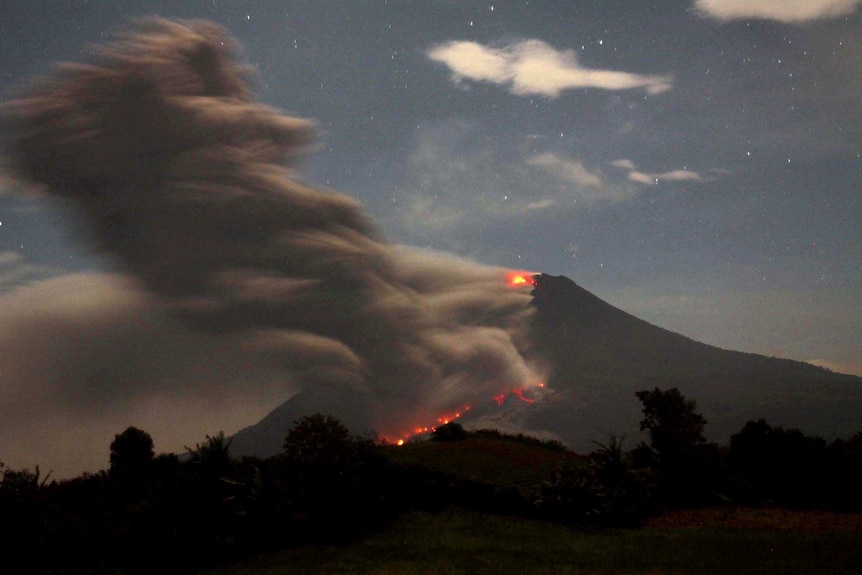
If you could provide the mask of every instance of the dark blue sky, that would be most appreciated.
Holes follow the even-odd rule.
[[[322,144],[305,162],[308,179],[360,199],[391,240],[449,251],[486,263],[565,275],[611,303],[646,320],[713,345],[821,363],[836,370],[862,374],[862,200],[858,189],[862,170],[862,13],[856,0],[793,3],[737,0],[668,1],[652,3],[590,2],[480,2],[94,1],[30,1],[11,2],[0,21],[2,94],[59,60],[83,60],[92,46],[140,15],[210,19],[228,28],[245,46],[247,59],[258,69],[259,98],[276,107],[319,122]],[[5,196],[0,201],[0,277],[6,290],[63,273],[110,266],[91,257],[75,234],[70,214],[59,207]]]

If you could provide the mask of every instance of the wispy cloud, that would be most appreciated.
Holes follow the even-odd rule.
[[[611,162],[612,166],[628,171],[627,179],[640,184],[652,185],[656,185],[663,181],[665,182],[682,181],[700,182],[704,179],[698,172],[686,169],[679,169],[662,172],[644,172],[639,170],[634,162],[628,159],[621,159]]]
[[[579,202],[583,206],[589,206],[601,202],[617,203],[628,199],[636,195],[637,191],[623,182],[609,180],[603,171],[595,168],[591,169],[585,166],[581,159],[569,157],[563,154],[548,152],[539,154],[526,158],[526,164],[535,168],[543,173],[550,189],[556,189],[558,199],[563,200],[568,200],[574,205]],[[544,207],[551,207],[545,202],[540,204]]]
[[[43,265],[37,265],[30,262],[19,252],[11,250],[0,251],[0,294],[6,291],[29,283],[38,280],[62,274],[62,270]]]
[[[635,170],[628,174],[628,179],[635,182],[646,184],[655,185],[663,181],[702,181],[701,177],[697,172],[685,170],[676,170],[659,173],[646,173]]]
[[[619,159],[610,163],[612,166],[630,170],[636,170],[636,165],[631,160],[627,159]]]
[[[603,180],[600,175],[585,168],[580,159],[570,159],[564,158],[552,153],[542,153],[529,158],[527,162],[529,165],[541,167],[556,175],[559,179],[576,185],[599,190],[605,188]]]
[[[394,231],[401,241],[461,251],[477,257],[473,245],[464,245],[464,241],[471,242],[476,230],[516,224],[520,225],[590,208],[610,207],[634,199],[644,188],[628,180],[627,173],[604,169],[589,158],[572,155],[563,150],[548,148],[533,135],[528,135],[520,142],[501,143],[484,138],[481,125],[451,121],[422,131],[409,157],[406,180],[390,190],[391,200],[385,207],[386,227]]]
[[[860,4],[862,0],[695,0],[695,10],[702,16],[724,21],[739,19],[768,19],[788,23],[799,23],[826,18],[832,18],[849,14],[855,11]]]
[[[454,41],[438,45],[426,52],[431,60],[444,64],[450,69],[455,82],[466,80],[506,85],[513,94],[524,96],[539,95],[555,98],[564,90],[583,88],[595,88],[607,90],[643,89],[650,94],[659,94],[671,89],[672,81],[670,76],[648,76],[618,71],[586,68],[580,64],[573,50],[557,50],[545,42],[533,39],[510,44],[501,48],[492,48],[475,42]]]

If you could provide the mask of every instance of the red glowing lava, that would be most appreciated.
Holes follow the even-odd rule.
[[[518,287],[528,285],[536,286],[536,282],[531,273],[525,272],[513,272],[508,275],[508,282],[510,286]]]
[[[518,388],[499,394],[493,396],[493,400],[501,407],[504,403],[506,398],[511,395],[528,404],[533,404],[536,400],[526,395],[530,388],[545,388],[544,382],[538,382],[527,388]],[[399,446],[403,446],[411,438],[436,431],[437,427],[438,426],[417,427],[410,432],[394,440],[386,439]],[[471,405],[466,405],[461,411],[457,411],[449,414],[440,416],[437,420],[437,425],[445,425],[462,417],[462,415],[471,409]]]
[[[437,426],[418,427],[414,428],[412,432],[405,435],[393,441],[396,445],[401,446],[405,444],[410,438],[435,431]],[[445,415],[440,416],[437,420],[437,425],[445,425],[460,418],[465,413],[471,409],[471,405],[467,405],[461,410]]]
[[[534,403],[536,400],[526,395],[529,388],[516,388],[504,393],[496,395],[493,398],[497,403],[501,407],[504,403],[507,396],[512,395],[524,402],[530,404]],[[540,382],[531,387],[544,388],[545,384]]]

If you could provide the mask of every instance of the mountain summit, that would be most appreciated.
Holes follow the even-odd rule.
[[[837,373],[802,362],[716,348],[648,323],[610,305],[564,276],[534,275],[535,286],[532,293],[535,312],[525,327],[532,360],[544,368],[547,383],[533,404],[509,399],[500,409],[486,408],[467,413],[462,420],[465,426],[491,427],[497,424],[510,430],[558,439],[577,451],[590,451],[594,441],[604,441],[610,433],[635,437],[642,414],[634,392],[645,389],[678,387],[687,398],[694,400],[707,420],[706,435],[714,440],[725,440],[750,420],[762,417],[774,425],[800,428],[804,433],[826,437],[848,436],[862,429],[862,378]],[[363,419],[356,413],[362,408],[345,398],[324,401],[302,393],[281,405],[258,423],[235,434],[234,453],[267,455],[278,451],[285,433],[295,419],[312,412],[326,410],[349,424]]]

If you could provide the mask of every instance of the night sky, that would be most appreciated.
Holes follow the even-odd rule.
[[[244,46],[246,59],[256,68],[258,96],[264,103],[318,123],[319,145],[304,161],[306,180],[359,199],[390,241],[454,253],[483,263],[566,276],[615,306],[653,323],[714,346],[818,363],[840,372],[862,374],[862,100],[862,11],[859,0],[697,0],[626,3],[619,2],[371,1],[366,2],[32,0],[7,2],[0,25],[1,97],[58,61],[85,61],[94,47],[137,16],[209,19],[227,28]],[[22,186],[5,176],[0,182],[0,316],[34,297],[45,283],[114,271],[114,263],[89,251],[71,212],[58,204],[17,194]]]

